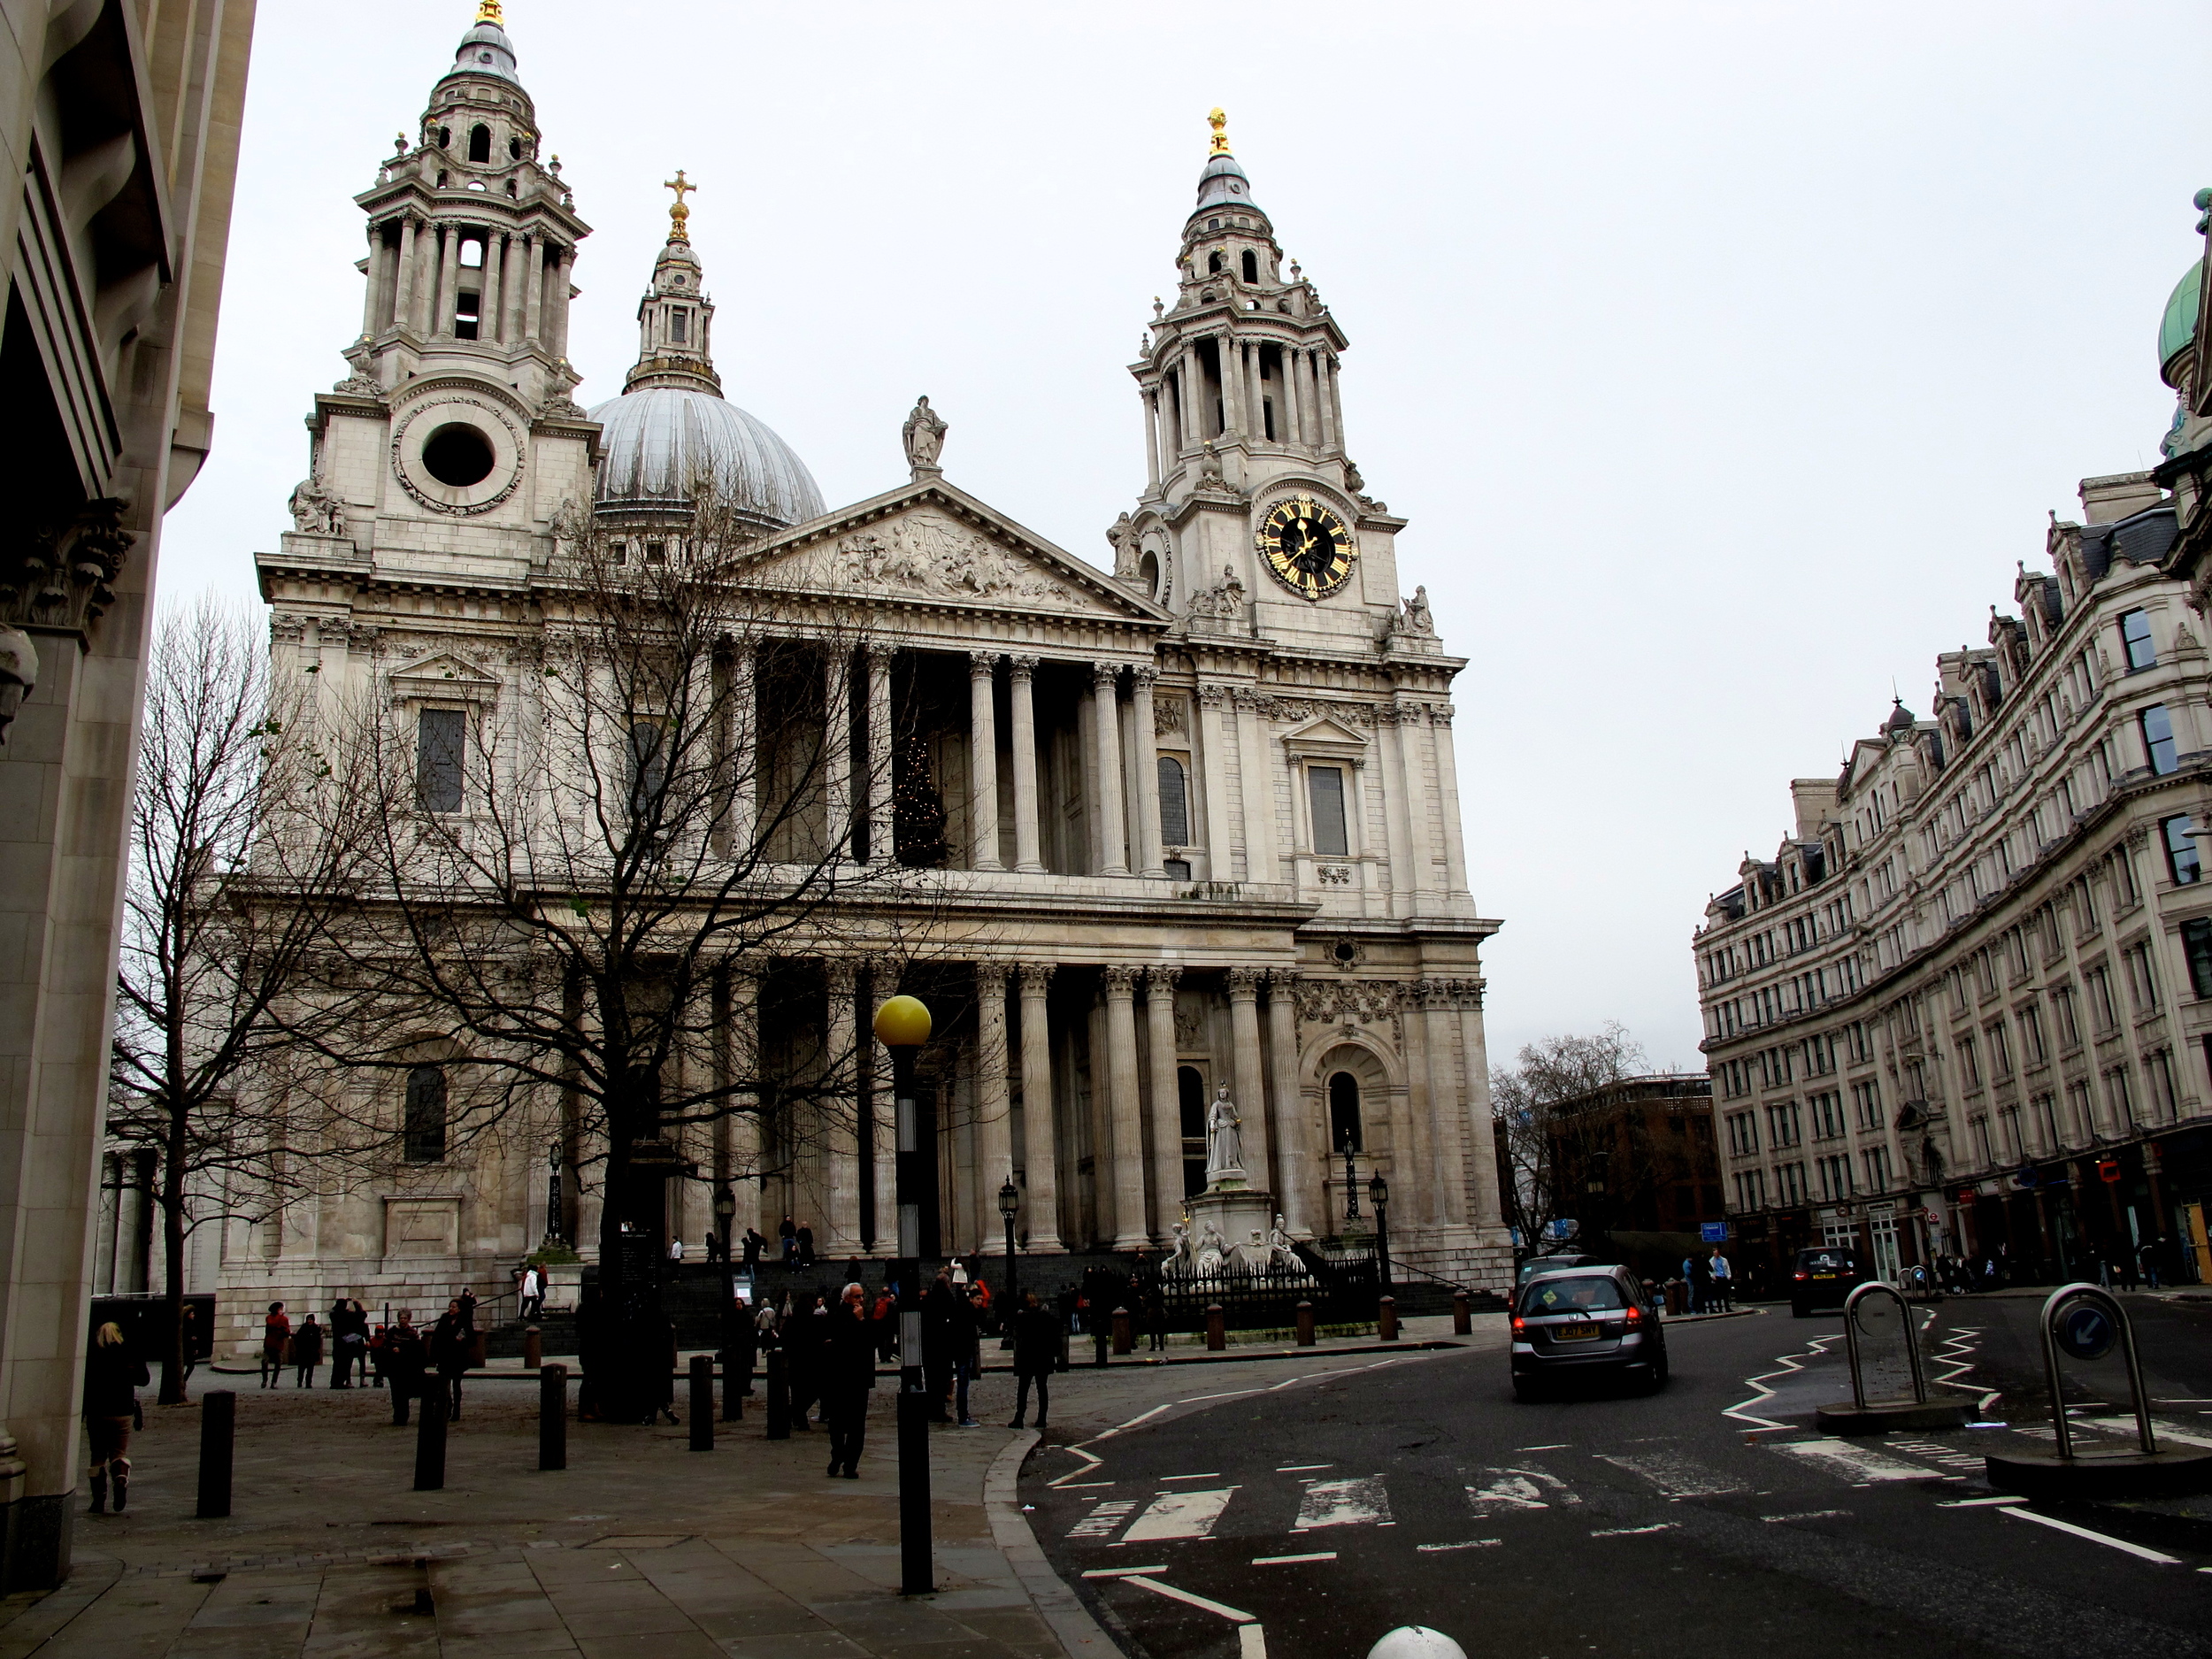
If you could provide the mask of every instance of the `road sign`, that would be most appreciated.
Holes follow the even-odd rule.
[[[2122,1168],[2118,1162],[2114,1160],[2103,1160],[2098,1164],[2098,1173],[2101,1181],[2108,1184],[2116,1184],[2122,1179]]]
[[[2116,1325],[2104,1309],[2092,1303],[2081,1302],[2065,1310],[2054,1326],[2054,1337],[2062,1349],[2070,1356],[2085,1362],[2101,1359],[2112,1351],[2118,1336]]]
[[[1705,1242],[1722,1243],[1726,1241],[1730,1233],[1729,1225],[1725,1222],[1708,1222],[1701,1224],[1701,1236]]]

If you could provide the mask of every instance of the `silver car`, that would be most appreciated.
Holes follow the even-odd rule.
[[[1585,1266],[1555,1271],[1532,1277],[1521,1287],[1511,1321],[1511,1371],[1516,1396],[1525,1401],[1540,1396],[1548,1385],[1568,1378],[1614,1375],[1656,1392],[1668,1379],[1668,1362],[1659,1307],[1647,1299],[1640,1279],[1624,1266]]]

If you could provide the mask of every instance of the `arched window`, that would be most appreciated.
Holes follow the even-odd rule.
[[[1186,775],[1181,761],[1172,757],[1160,756],[1157,762],[1162,841],[1165,847],[1180,848],[1191,842]]]
[[[509,151],[511,158],[518,160],[521,157],[522,151],[522,145],[519,137],[511,137],[509,144]]]
[[[1339,1155],[1347,1150],[1356,1152],[1363,1150],[1359,1086],[1356,1078],[1348,1071],[1333,1072],[1328,1083],[1331,1145]]]
[[[448,1089],[444,1069],[436,1065],[419,1065],[408,1072],[403,1121],[403,1157],[409,1164],[432,1164],[442,1161],[446,1152],[448,1131]]]
[[[1219,273],[1223,267],[1223,259],[1221,252],[1216,251],[1209,256],[1208,270],[1210,274]]]
[[[491,134],[488,127],[480,124],[472,127],[469,139],[468,159],[473,163],[488,163],[491,157]]]
[[[1247,283],[1257,283],[1259,278],[1257,257],[1255,251],[1246,250],[1242,255],[1242,277]]]

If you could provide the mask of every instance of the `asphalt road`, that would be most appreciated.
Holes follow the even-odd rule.
[[[1442,1630],[1475,1655],[1887,1655],[2212,1657],[2212,1499],[2063,1507],[1995,1499],[1982,1477],[1982,1454],[2049,1442],[2033,1299],[1953,1299],[1934,1310],[1923,1340],[1932,1375],[2001,1427],[1845,1441],[1813,1431],[1813,1408],[1848,1395],[1839,1317],[1792,1320],[1786,1308],[1670,1327],[1672,1381],[1659,1395],[1602,1390],[1528,1405],[1514,1402],[1500,1344],[1290,1379],[1257,1366],[1216,1367],[1203,1391],[1072,1446],[1042,1446],[1025,1470],[1021,1494],[1052,1563],[1135,1659],[1358,1659],[1389,1628],[1414,1622]],[[2212,1447],[2212,1306],[2130,1301],[2158,1421]],[[2091,1389],[2073,1417],[2104,1445],[2126,1440],[2124,1393]]]

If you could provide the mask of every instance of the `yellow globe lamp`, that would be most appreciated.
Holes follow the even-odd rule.
[[[932,1016],[925,1004],[916,997],[902,995],[891,997],[880,1005],[874,1017],[872,1030],[878,1040],[892,1049],[912,1048],[927,1041],[933,1029]]]

